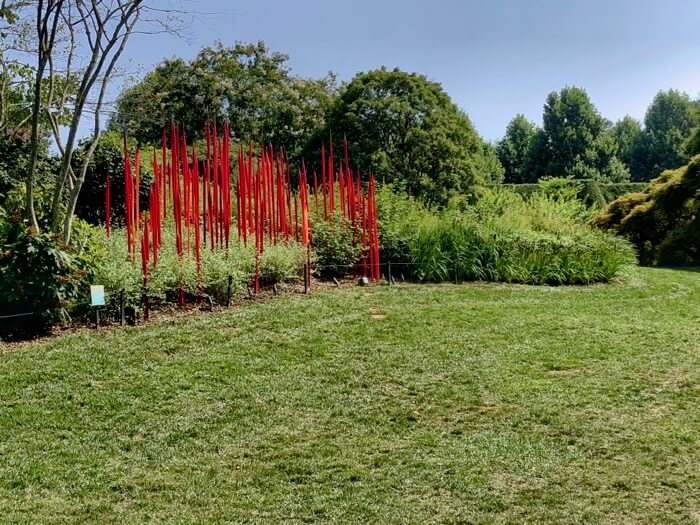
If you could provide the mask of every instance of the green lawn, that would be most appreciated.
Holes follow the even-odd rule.
[[[482,284],[356,288],[282,297],[231,312],[102,333],[72,335],[0,355],[0,521],[30,523],[214,523],[546,523],[698,523],[700,519],[700,272],[639,269],[624,285],[558,288]]]

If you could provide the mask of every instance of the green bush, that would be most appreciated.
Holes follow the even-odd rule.
[[[380,252],[380,261],[385,262],[390,262],[397,265],[409,263],[411,259],[411,247],[415,240],[418,232],[416,228],[430,213],[418,201],[404,193],[396,192],[389,184],[379,188],[377,192],[377,212],[379,232]]]
[[[110,173],[111,213],[111,220],[113,224],[123,223],[125,214],[125,195],[123,145],[123,136],[116,132],[107,132],[101,136],[97,147],[90,161],[83,186],[80,193],[76,208],[76,215],[92,224],[103,224],[105,220],[105,199],[106,177]],[[153,150],[149,149],[141,151],[140,186],[139,190],[141,211],[148,210],[148,198],[149,186],[153,179],[153,173],[152,162]],[[84,141],[77,150],[73,159],[75,170],[82,163],[88,141]],[[136,144],[132,139],[128,144],[132,167],[136,148]],[[160,164],[160,149],[157,154]]]
[[[75,222],[73,243],[69,248],[63,245],[59,237],[48,233],[36,233],[22,221],[8,218],[4,212],[0,218],[0,315],[34,312],[34,317],[18,318],[18,323],[8,322],[2,324],[4,331],[11,331],[21,325],[23,321],[31,321],[33,330],[42,330],[58,322],[69,319],[69,310],[75,307],[75,302],[85,295],[94,268],[97,264],[100,252],[95,230],[80,221]]]
[[[678,169],[666,171],[648,185],[643,192],[633,193],[620,197],[592,220],[593,225],[602,229],[614,231],[627,238],[636,246],[642,264],[657,265],[700,265],[700,193],[700,156],[695,156],[687,166]]]
[[[678,169],[665,171],[650,183],[643,192],[626,195],[618,199],[592,220],[592,224],[602,229],[613,231],[627,238],[636,246],[642,264],[657,265],[700,265],[700,197],[700,155],[693,158],[688,165]]]
[[[628,242],[592,229],[586,224],[592,212],[577,196],[578,188],[565,179],[548,179],[539,185],[540,190],[527,198],[513,191],[497,188],[483,191],[477,200],[453,199],[446,210],[439,212],[417,208],[405,197],[388,192],[378,194],[378,209],[380,220],[380,241],[393,249],[390,260],[399,273],[429,281],[450,281],[456,278],[540,284],[583,284],[610,280],[626,265],[635,263],[634,253]]]
[[[105,291],[112,309],[116,312],[119,290],[124,290],[127,307],[138,312],[142,308],[144,290],[150,301],[164,303],[177,301],[180,288],[191,299],[198,296],[200,291],[220,303],[224,302],[227,295],[229,275],[232,277],[232,293],[237,294],[247,293],[247,287],[253,284],[255,273],[255,252],[252,244],[245,246],[236,240],[232,242],[228,251],[224,249],[212,250],[204,246],[201,251],[202,278],[200,283],[197,274],[197,268],[192,246],[189,255],[185,254],[180,262],[176,252],[172,224],[164,224],[162,243],[157,267],[151,269],[145,291],[139,251],[132,262],[127,258],[127,243],[125,230],[119,229],[113,230],[111,238],[105,241],[107,256],[95,272],[94,282],[105,286]],[[261,280],[264,285],[297,281],[302,278],[305,259],[305,248],[294,241],[286,245],[282,242],[275,245],[266,245],[259,261]]]
[[[351,223],[347,220],[342,218],[339,214],[335,214],[329,221],[315,221],[312,225],[312,232],[313,268],[315,273],[323,278],[338,277],[346,275],[358,260],[361,254],[360,242],[353,242],[354,236],[358,237],[360,233],[354,232]]]
[[[306,261],[306,251],[302,245],[294,242],[287,245],[282,243],[267,247],[261,256],[260,260],[261,276],[264,283],[271,284],[297,281],[303,277],[303,268]]]

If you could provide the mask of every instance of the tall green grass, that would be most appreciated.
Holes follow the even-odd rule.
[[[636,261],[634,250],[626,240],[591,229],[587,224],[592,211],[572,194],[540,192],[526,198],[507,190],[487,190],[474,204],[461,202],[447,210],[436,212],[420,211],[403,202],[404,197],[396,197],[399,205],[378,207],[390,211],[393,218],[403,225],[404,236],[394,226],[382,246],[388,248],[383,254],[386,259],[403,266],[402,273],[408,273],[419,279],[432,281],[481,280],[554,285],[606,282],[618,276],[623,269]],[[392,259],[399,252],[400,260]]]
[[[462,217],[443,217],[439,219],[424,222],[419,229],[412,253],[416,277],[431,281],[466,280],[481,280],[526,283],[531,284],[586,284],[609,281],[618,275],[625,266],[634,263],[634,252],[624,240],[590,230],[583,230],[572,233],[553,233],[530,231],[496,223],[476,223]]]

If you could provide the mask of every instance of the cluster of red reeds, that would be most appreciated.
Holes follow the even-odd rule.
[[[180,302],[184,303],[182,280],[182,258],[194,255],[197,269],[199,295],[201,299],[202,267],[201,248],[229,250],[232,209],[229,125],[225,121],[221,137],[215,123],[207,122],[205,130],[206,150],[204,161],[199,160],[194,146],[188,147],[185,135],[173,122],[169,135],[163,130],[160,159],[154,150],[152,163],[154,178],[148,189],[148,213],[141,213],[139,200],[141,154],[137,147],[132,161],[125,139],[124,151],[125,217],[128,255],[133,261],[137,244],[140,240],[144,289],[148,286],[149,266],[157,267],[164,220],[171,210],[181,277]],[[305,246],[308,264],[312,242],[309,199],[313,195],[316,220],[334,220],[337,213],[353,228],[353,243],[361,248],[362,260],[355,270],[377,282],[380,278],[378,226],[376,213],[376,185],[372,176],[364,192],[358,171],[354,176],[349,168],[348,143],[344,141],[343,161],[336,172],[332,142],[327,154],[325,144],[321,151],[321,182],[314,171],[312,188],[304,163],[296,173],[297,190],[293,191],[290,165],[282,150],[275,153],[272,147],[263,147],[256,156],[251,146],[238,152],[238,177],[236,183],[236,215],[238,239],[244,244],[255,240],[256,266],[254,288],[256,292],[260,289],[260,257],[267,244],[288,243],[291,239]],[[105,193],[107,235],[110,230],[110,181],[108,176]]]
[[[347,142],[344,140],[344,154],[342,163],[336,172],[332,143],[327,154],[324,144],[321,150],[321,180],[319,185],[317,173],[313,173],[312,189],[304,162],[296,175],[297,191],[293,192],[290,166],[281,150],[276,155],[272,147],[262,148],[260,156],[255,158],[251,145],[247,150],[240,148],[238,157],[239,173],[237,184],[237,223],[239,239],[246,245],[249,237],[255,240],[256,256],[256,270],[254,289],[259,290],[259,258],[265,247],[265,238],[270,245],[281,241],[288,242],[290,238],[302,243],[307,251],[307,262],[311,247],[310,214],[309,198],[312,191],[316,221],[334,220],[337,213],[354,231],[353,240],[355,246],[360,246],[362,255],[359,271],[374,282],[379,282],[380,276],[378,229],[376,214],[376,191],[374,178],[371,177],[365,193],[358,172],[354,177],[350,169]]]
[[[255,159],[251,145],[247,152],[241,147],[238,155],[239,173],[236,196],[238,239],[247,245],[249,237],[255,240],[255,250],[256,258],[254,288],[256,292],[260,290],[260,255],[264,252],[266,238],[268,243],[273,245],[279,242],[289,243],[290,238],[303,244],[306,250],[308,264],[310,245],[308,206],[308,192],[305,167],[297,175],[299,192],[292,192],[291,171],[290,166],[281,150],[275,155],[273,147],[261,148],[260,156]],[[301,210],[301,227],[299,214]]]
[[[332,140],[327,155],[325,145],[321,149],[321,179],[320,196],[317,176],[314,171],[314,198],[316,206],[316,215],[318,219],[322,207],[324,220],[330,220],[339,211],[343,220],[349,221],[353,231],[353,244],[361,247],[360,271],[362,275],[369,277],[372,282],[379,282],[381,276],[379,254],[379,243],[376,201],[376,183],[374,177],[370,175],[366,194],[363,190],[359,172],[353,176],[350,166],[347,141],[343,140],[343,161],[336,174],[334,166],[334,156]],[[336,179],[338,188],[337,195],[339,203],[336,202]],[[322,199],[322,206],[318,203]]]

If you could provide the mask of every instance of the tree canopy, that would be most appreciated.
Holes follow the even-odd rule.
[[[631,165],[635,152],[643,133],[642,128],[639,122],[630,116],[626,116],[614,124],[612,131],[617,147],[617,158],[627,166]]]
[[[352,151],[353,160],[365,169],[369,169],[382,181],[393,183],[431,203],[445,204],[451,195],[458,193],[469,193],[474,186],[501,181],[503,172],[494,148],[485,144],[475,130],[468,116],[453,103],[440,84],[430,81],[423,75],[383,68],[358,74],[341,91],[330,111],[325,125],[309,145],[308,152],[316,151],[320,143],[331,135],[337,144],[346,136]]]
[[[609,132],[609,123],[601,116],[584,89],[577,87],[566,87],[559,91],[548,94],[543,113],[544,150],[537,161],[546,165],[545,174],[551,176],[566,176],[619,182],[629,178],[629,174],[616,156],[617,145],[614,138]]]
[[[526,183],[537,182],[537,173],[534,165],[535,157],[535,151],[541,138],[539,136],[541,132],[537,126],[523,115],[518,113],[507,126],[504,138],[497,145],[498,156],[505,171],[504,181],[508,183]]]
[[[263,41],[255,44],[236,43],[232,48],[220,44],[202,49],[191,62],[179,58],[162,62],[141,81],[124,91],[118,99],[117,112],[111,123],[112,128],[126,127],[127,133],[142,143],[158,141],[162,130],[173,119],[183,126],[189,136],[200,138],[205,118],[220,120],[228,118],[235,139],[284,147],[292,155],[297,154],[312,131],[323,124],[324,117],[335,92],[335,78],[330,74],[324,79],[307,79],[294,76],[287,65],[288,55],[271,51]]]
[[[548,95],[543,111],[543,128],[539,128],[522,115],[518,115],[509,123],[504,137],[498,144],[499,157],[505,169],[506,182],[519,183],[535,182],[543,177],[565,177],[579,179],[589,179],[607,182],[621,182],[629,179],[629,171],[626,164],[619,158],[621,133],[599,114],[585,90],[578,87],[566,87],[558,92],[553,92]]]
[[[664,170],[676,168],[687,163],[689,158],[688,152],[685,146],[693,130],[698,124],[698,116],[694,109],[694,103],[687,94],[674,90],[658,92],[647,110],[644,121],[644,130],[635,150],[631,163],[632,172],[635,180],[645,181],[659,176]]]

